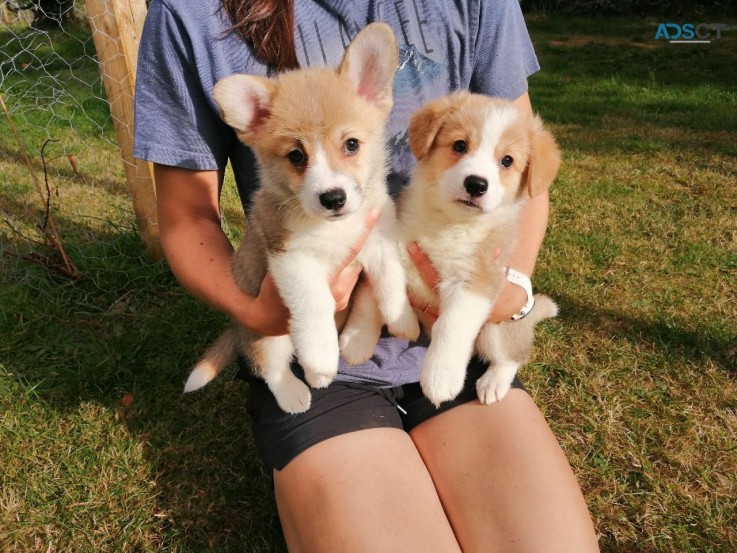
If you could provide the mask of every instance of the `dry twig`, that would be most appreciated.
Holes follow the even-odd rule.
[[[0,104],[5,114],[24,160],[31,176],[40,199],[44,208],[44,224],[39,227],[46,238],[62,259],[63,269],[62,273],[68,276],[75,275],[75,280],[80,277],[78,269],[70,260],[63,246],[53,218],[50,212],[50,192],[47,177],[46,182],[47,194],[45,198],[41,185],[22,141],[1,94],[0,96]],[[30,260],[45,264],[58,271],[57,264],[47,258],[34,254]],[[46,164],[44,160],[44,173],[46,177]],[[6,251],[5,255],[14,255]],[[17,256],[25,259],[29,256]]]

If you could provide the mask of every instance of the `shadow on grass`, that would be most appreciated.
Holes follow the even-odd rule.
[[[178,285],[162,263],[152,264],[145,258],[136,233],[113,229],[95,234],[90,241],[67,248],[85,276],[81,281],[72,283],[37,266],[15,258],[0,258],[3,267],[0,273],[0,358],[4,373],[54,421],[61,417],[74,421],[83,403],[100,404],[127,428],[136,443],[142,445],[150,480],[154,483],[158,517],[150,522],[166,550],[245,552],[285,552],[269,479],[265,476],[252,443],[246,407],[247,384],[221,379],[199,394],[183,397],[182,389],[188,368],[225,324],[224,318],[194,300]],[[61,219],[58,224],[67,228],[74,222]]]
[[[677,363],[686,361],[699,364],[709,360],[726,373],[737,377],[737,346],[732,337],[716,335],[709,325],[703,325],[703,332],[696,332],[682,328],[669,320],[641,320],[626,316],[614,310],[607,310],[580,303],[566,295],[556,294],[556,299],[567,322],[572,325],[607,338],[619,339],[657,351],[665,358]]]

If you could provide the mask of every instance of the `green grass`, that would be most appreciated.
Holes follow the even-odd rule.
[[[667,45],[653,41],[657,22],[632,18],[587,19],[531,18],[528,24],[544,70],[529,81],[532,101],[558,138],[565,158],[553,191],[550,229],[538,265],[535,285],[560,301],[562,317],[541,327],[533,360],[521,374],[566,450],[589,503],[604,552],[729,552],[737,550],[737,245],[737,88],[732,69],[737,63],[737,38],[733,29],[711,45]],[[94,64],[83,55],[91,46],[81,29],[53,36],[54,51],[64,52],[74,71],[56,62],[53,71],[67,93],[53,111],[27,102],[40,73],[13,72],[1,87],[39,172],[42,141],[56,137],[50,156],[75,153],[81,171],[75,176],[64,157],[50,163],[53,211],[67,250],[85,277],[75,283],[12,254],[0,260],[0,551],[106,551],[115,552],[284,551],[270,489],[251,443],[243,384],[223,378],[193,397],[180,395],[187,369],[224,324],[224,317],[201,305],[180,288],[164,264],[148,262],[138,240]],[[38,238],[39,202],[4,118],[0,122],[0,210],[25,235]],[[0,222],[1,249],[17,255],[39,250]],[[227,232],[237,239],[241,218],[232,185],[224,191]],[[22,54],[25,47],[0,27],[2,55]]]

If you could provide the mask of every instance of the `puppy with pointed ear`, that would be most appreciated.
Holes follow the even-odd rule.
[[[312,68],[307,71],[322,72],[322,94],[336,94],[346,83],[385,118],[392,108],[393,81],[398,63],[398,50],[393,32],[386,23],[372,23],[359,32],[349,45],[337,71],[330,68]],[[235,130],[240,140],[249,145],[256,143],[258,139],[257,134],[274,114],[281,112],[276,103],[282,104],[282,110],[289,101],[280,101],[288,96],[292,102],[298,103],[305,98],[304,86],[306,79],[303,70],[285,72],[273,78],[239,74],[226,77],[217,82],[213,90],[213,96],[220,109],[223,120]],[[338,78],[344,83],[336,83]],[[314,80],[309,83],[316,86]]]
[[[218,81],[212,92],[224,121],[234,129],[239,140],[252,148],[258,164],[260,187],[253,193],[247,231],[232,261],[233,277],[240,288],[248,295],[256,295],[268,270],[290,315],[289,336],[261,337],[236,323],[206,354],[189,379],[188,392],[209,382],[238,351],[246,355],[255,372],[266,381],[282,410],[291,413],[303,412],[310,406],[311,396],[308,386],[291,372],[290,361],[295,354],[304,371],[305,379],[313,388],[327,387],[338,371],[340,348],[334,301],[328,279],[354,256],[373,288],[381,320],[394,335],[415,340],[421,329],[407,297],[405,278],[396,235],[395,209],[386,189],[387,165],[384,126],[392,105],[393,81],[398,62],[397,44],[389,25],[375,22],[359,32],[348,47],[339,68],[317,67],[289,71],[270,78],[236,74]],[[379,221],[357,254],[351,253],[365,233],[365,219],[375,208],[380,211]]]
[[[240,74],[235,74],[218,81],[213,89],[213,97],[220,108],[223,121],[235,130],[240,140],[247,144],[255,143],[257,132],[263,125],[270,115],[270,108],[273,95],[277,89],[275,81],[263,77]]]

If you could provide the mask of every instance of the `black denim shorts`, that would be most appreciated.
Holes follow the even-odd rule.
[[[281,470],[292,460],[308,448],[332,437],[364,429],[385,427],[402,429],[408,432],[430,418],[465,403],[477,401],[475,382],[486,371],[486,364],[475,358],[469,365],[463,390],[455,400],[445,402],[437,409],[423,394],[418,382],[390,388],[379,388],[361,384],[334,382],[324,389],[312,389],[312,402],[308,411],[298,414],[290,414],[281,410],[265,382],[252,376],[245,376],[248,369],[243,362],[238,376],[249,382],[248,412],[251,419],[255,443],[263,462],[265,471],[270,474],[273,469]],[[515,377],[512,387],[525,390],[522,383]]]

